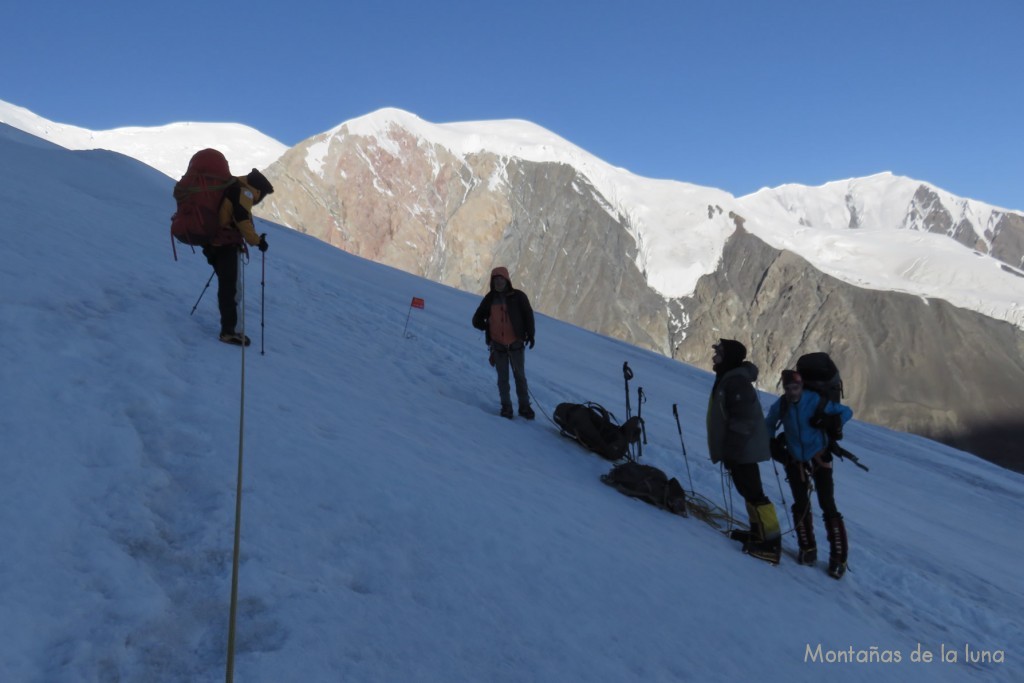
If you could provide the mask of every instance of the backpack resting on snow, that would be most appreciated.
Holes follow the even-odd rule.
[[[601,476],[601,481],[611,486],[623,494],[640,499],[655,506],[683,516],[687,516],[687,505],[685,492],[675,477],[670,479],[663,471],[655,467],[634,462],[627,462],[614,467],[608,474]]]
[[[175,186],[173,194],[177,204],[177,210],[171,220],[171,233],[173,238],[185,244],[199,247],[210,245],[221,228],[219,220],[219,210],[225,191],[235,180],[230,173],[227,160],[222,153],[214,149],[204,149],[194,154],[184,175]]]
[[[630,444],[639,440],[641,433],[641,419],[638,415],[628,419],[625,424],[619,426],[608,411],[596,403],[589,402],[584,404],[562,403],[557,406],[554,413],[554,420],[564,434],[576,439],[584,446],[607,460],[614,461],[627,457],[627,450]]]

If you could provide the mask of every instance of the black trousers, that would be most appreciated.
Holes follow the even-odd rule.
[[[769,501],[764,493],[758,463],[727,463],[726,467],[729,471],[737,491],[748,504],[759,505]]]
[[[218,279],[218,301],[221,323],[221,334],[231,334],[235,332],[238,318],[236,297],[239,266],[239,248],[235,245],[225,245],[223,246],[208,246],[203,248],[203,253],[209,264],[213,267]]]
[[[793,510],[795,520],[810,521],[810,499],[809,482],[813,481],[819,505],[826,520],[839,516],[834,497],[834,486],[832,460],[832,454],[826,451],[808,462],[791,461],[786,467],[786,473],[794,499]]]

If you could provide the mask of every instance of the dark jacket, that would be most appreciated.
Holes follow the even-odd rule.
[[[709,400],[707,420],[708,451],[713,464],[724,460],[727,464],[764,462],[770,458],[769,439],[762,408],[753,384],[758,376],[758,368],[747,360],[737,366],[718,375]]]
[[[500,275],[509,281],[508,287],[504,293],[499,293],[494,290],[492,284],[489,292],[484,296],[473,317],[472,324],[474,328],[485,331],[485,338],[487,345],[491,344],[490,331],[490,315],[497,298],[503,297],[507,310],[510,322],[518,340],[527,344],[534,339],[535,330],[534,313],[527,295],[523,292],[513,288],[506,268],[495,268],[492,272],[492,283],[495,274]]]

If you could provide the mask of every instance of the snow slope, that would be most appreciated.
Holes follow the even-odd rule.
[[[929,441],[856,422],[848,426],[846,446],[872,468],[869,474],[837,463],[837,500],[849,523],[851,573],[839,583],[792,560],[795,540],[786,534],[784,562],[773,568],[743,555],[735,544],[696,519],[680,518],[619,495],[597,479],[609,466],[564,437],[546,420],[498,419],[494,381],[479,334],[468,325],[479,294],[459,292],[349,255],[292,231],[270,225],[263,304],[259,253],[245,269],[245,317],[254,345],[245,351],[219,343],[213,291],[188,315],[210,271],[200,255],[171,260],[167,236],[171,180],[112,152],[72,152],[0,125],[0,233],[5,249],[0,265],[0,404],[0,681],[216,681],[224,678],[237,458],[245,453],[236,673],[238,681],[795,681],[1016,681],[1024,679],[1020,535],[1024,477]],[[628,361],[647,397],[645,458],[712,500],[723,502],[721,472],[708,462],[703,421],[711,374],[541,316],[527,368],[536,407],[548,414],[562,401],[596,400],[623,416],[622,362]],[[786,515],[772,467],[764,464],[765,487]],[[670,408],[679,404],[686,461]],[[934,654],[930,663],[911,661],[918,647]],[[425,310],[409,310],[412,296],[425,298]],[[957,662],[938,661],[943,649],[957,653]],[[966,662],[983,651],[994,661]]]
[[[285,145],[247,126],[229,123],[176,123],[155,127],[129,127],[103,131],[94,131],[48,121],[23,108],[0,101],[0,123],[4,123],[67,148],[76,150],[103,149],[116,151],[144,162],[176,180],[182,176],[192,155],[199,149],[214,147],[225,153],[234,174],[243,175],[253,168],[265,169],[288,149]]]

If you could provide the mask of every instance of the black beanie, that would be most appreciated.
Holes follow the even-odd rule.
[[[747,353],[746,347],[738,341],[729,339],[720,339],[719,344],[714,347],[721,352],[722,360],[719,366],[724,369],[730,369],[738,366],[745,360]]]
[[[249,185],[260,192],[262,196],[265,196],[273,193],[274,189],[269,180],[258,170],[253,168],[251,172],[246,176],[246,180]]]
[[[801,376],[797,370],[784,369],[781,374],[781,382],[783,387],[787,387],[793,385],[802,385],[803,381]]]

